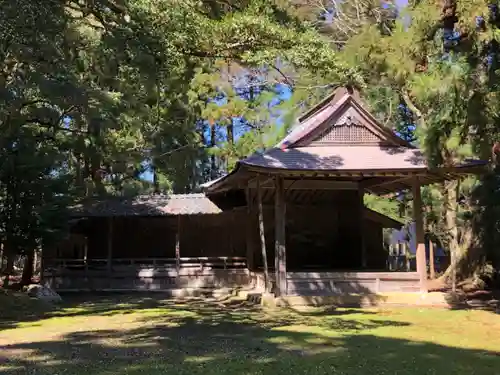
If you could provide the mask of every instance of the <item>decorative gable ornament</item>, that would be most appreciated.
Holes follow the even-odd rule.
[[[348,113],[352,111],[350,110],[340,118],[340,120],[334,125],[339,126],[350,126],[356,124],[360,125],[359,124],[359,122],[355,122],[351,113]]]

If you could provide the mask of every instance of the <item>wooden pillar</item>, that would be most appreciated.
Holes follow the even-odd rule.
[[[429,255],[430,273],[430,279],[435,279],[435,275],[434,252],[434,245],[432,240],[429,240]]]
[[[84,236],[84,246],[83,257],[85,274],[87,275],[88,271],[88,243],[87,236]]]
[[[3,244],[4,243],[0,242],[0,272],[4,271],[3,270],[4,257]]]
[[[422,203],[420,185],[418,178],[415,178],[413,185],[413,216],[415,225],[416,247],[416,265],[420,280],[420,288],[422,292],[427,292],[427,270],[425,246],[425,239],[422,212]]]
[[[263,264],[264,280],[265,291],[268,292],[270,291],[270,284],[269,271],[267,257],[267,253],[265,235],[264,218],[262,200],[262,190],[260,185],[260,181],[261,180],[257,179],[257,193],[258,211],[259,233],[260,245],[262,257]]]
[[[247,213],[246,220],[246,257],[247,267],[250,271],[254,269],[254,244],[253,240],[254,226],[253,228],[254,222],[254,216],[253,201],[249,187],[246,190]]]
[[[360,218],[359,229],[361,257],[361,265],[363,269],[367,269],[367,261],[366,244],[364,238],[364,208],[365,210],[364,201],[364,189],[360,185],[358,195],[359,193],[359,212]]]
[[[179,277],[180,273],[180,246],[181,226],[181,215],[178,215],[177,218],[176,243],[175,241],[175,257],[176,265],[177,277]]]
[[[284,190],[284,183],[283,178],[278,176],[275,181],[275,261],[277,294],[279,296],[287,294],[287,286],[286,257],[286,234],[285,230],[286,224],[286,212]]]
[[[40,249],[40,272],[39,270],[40,283],[41,285],[45,285],[44,272],[44,251],[42,246]]]
[[[112,267],[113,247],[113,218],[111,217],[109,218],[108,219],[108,235],[107,252],[108,250],[107,257],[107,264],[108,272],[110,275],[112,271]]]

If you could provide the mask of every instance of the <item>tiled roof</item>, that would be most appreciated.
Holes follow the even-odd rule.
[[[261,155],[254,155],[240,162],[245,165],[267,168],[293,170],[353,171],[360,170],[402,170],[426,168],[425,156],[418,150],[401,147],[370,146],[351,146],[319,147],[303,147],[287,149],[273,149]]]
[[[222,212],[222,210],[208,198],[203,194],[179,194],[170,196],[171,199],[168,200],[167,205],[161,208],[168,214],[175,215],[209,214],[216,214]]]
[[[180,215],[213,214],[221,213],[221,209],[203,194],[175,194],[173,195],[158,195],[140,196],[133,198],[125,198],[115,197],[104,199],[89,199],[79,204],[72,208],[73,216],[101,217],[120,216],[157,216]]]

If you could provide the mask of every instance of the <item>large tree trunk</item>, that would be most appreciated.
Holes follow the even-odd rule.
[[[211,162],[210,163],[210,176],[211,180],[213,180],[217,178],[217,168],[216,157],[213,153],[210,157]],[[212,124],[210,128],[210,147],[213,149],[216,145],[216,131],[215,124]]]
[[[156,159],[154,159],[153,162],[152,168],[153,176],[153,180],[154,194],[160,194],[160,188],[157,168]]]
[[[32,283],[34,267],[34,250],[30,250],[26,255],[24,263],[23,271],[21,279],[21,285],[28,285]]]
[[[462,223],[459,228],[457,221],[458,196],[459,182],[453,182],[446,185],[445,196],[445,205],[446,209],[445,218],[445,224],[448,235],[447,245],[450,252],[450,265],[439,279],[447,285],[451,285],[454,292],[458,283],[472,276],[477,271],[481,264],[481,247],[475,242],[477,235],[474,231],[473,223]]]
[[[267,253],[265,235],[264,219],[262,199],[262,193],[259,179],[257,179],[257,193],[258,213],[259,229],[259,233],[261,252],[263,265],[264,277],[264,287],[266,293],[271,291],[271,287],[267,257]]]
[[[98,119],[90,119],[89,130],[91,135],[92,135],[94,143],[91,151],[92,153],[90,159],[90,172],[93,184],[96,190],[97,194],[101,196],[106,194],[106,190],[103,181],[102,158],[101,152],[99,144],[101,135],[101,125]]]
[[[75,153],[74,155],[76,160],[75,163],[75,182],[77,187],[83,190],[84,188],[84,178],[82,170],[82,158],[80,153]]]
[[[11,274],[13,273],[14,263],[14,256],[8,252],[7,251],[6,258],[7,260],[5,270],[5,276],[3,282],[3,288],[5,289],[9,287],[10,279]]]
[[[458,182],[451,182],[447,185],[445,194],[446,204],[445,202],[446,212],[445,216],[446,226],[449,237],[449,242],[448,242],[450,254],[450,272],[452,291],[456,291],[457,273],[457,258],[459,254],[458,229],[457,224],[457,196]]]
[[[227,140],[230,145],[233,145],[234,143],[234,123],[233,119],[231,119],[230,123],[227,127]]]

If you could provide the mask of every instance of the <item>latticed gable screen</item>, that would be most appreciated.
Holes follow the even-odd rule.
[[[380,142],[380,138],[364,126],[356,123],[348,124],[335,125],[327,129],[313,141],[313,143],[328,144],[332,143],[341,144],[371,144]]]

